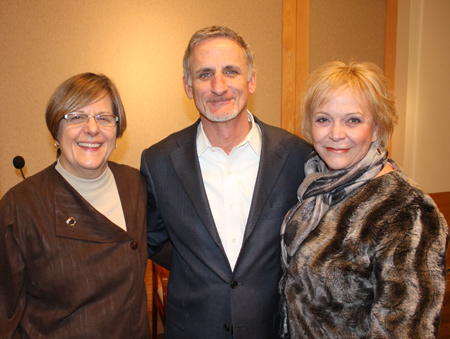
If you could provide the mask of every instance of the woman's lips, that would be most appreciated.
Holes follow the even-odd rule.
[[[330,152],[339,154],[346,153],[350,150],[347,148],[338,148],[326,147],[326,150]]]
[[[86,148],[97,148],[101,147],[102,144],[100,143],[94,143],[82,142],[78,142],[80,143],[76,143],[80,146]]]

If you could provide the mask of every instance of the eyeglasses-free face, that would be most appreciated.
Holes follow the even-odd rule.
[[[109,158],[113,151],[116,144],[117,122],[116,116],[113,113],[113,105],[111,99],[107,94],[92,103],[83,107],[76,112],[67,114],[60,122],[58,132],[58,141],[60,145],[61,155],[61,164],[69,173],[83,179],[93,179],[98,177],[106,170]]]
[[[337,170],[351,167],[361,160],[367,153],[372,142],[378,139],[378,127],[371,112],[366,107],[362,107],[356,99],[355,94],[352,90],[346,87],[341,87],[334,92],[328,102],[317,109],[312,118],[312,129],[311,129],[314,148],[330,170]]]
[[[69,113],[64,115],[63,119],[65,119],[69,125],[83,125],[89,122],[89,118],[94,118],[97,124],[101,126],[108,127],[115,126],[119,119],[117,116],[111,114],[107,114],[91,115],[79,112],[75,112],[73,113]]]
[[[243,51],[239,44],[233,40],[226,38],[215,38],[213,39],[208,39],[196,45],[192,50],[191,63],[192,85],[190,86],[184,78],[184,85],[185,91],[189,99],[193,99],[198,110],[202,118],[202,123],[205,124],[230,121],[243,112],[246,120],[247,118],[247,106],[249,95],[254,93],[256,89],[256,75],[252,76],[250,82],[249,79],[247,65]]]

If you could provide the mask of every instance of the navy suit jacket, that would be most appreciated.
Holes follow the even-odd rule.
[[[193,338],[217,339],[234,337],[234,339],[260,339],[277,337],[279,326],[279,302],[278,283],[282,273],[280,262],[280,228],[285,214],[297,201],[296,191],[304,177],[304,164],[312,150],[310,145],[298,137],[279,128],[264,124],[255,117],[262,133],[262,148],[259,168],[242,246],[234,271],[232,271],[220,239],[209,205],[201,174],[196,147],[198,121],[193,125],[166,138],[142,152],[141,171],[146,179],[148,195],[148,244],[149,256],[157,253],[170,238],[173,248],[166,314],[165,337],[170,339]]]

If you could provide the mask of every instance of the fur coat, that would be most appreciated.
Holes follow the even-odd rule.
[[[282,292],[287,301],[290,338],[431,338],[437,336],[446,283],[446,250],[448,238],[448,226],[432,199],[417,187],[399,168],[393,161],[389,160],[395,171],[373,179],[339,203],[332,207],[300,246],[294,256],[280,287],[286,284]]]

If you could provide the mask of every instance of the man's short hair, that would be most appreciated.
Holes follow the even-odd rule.
[[[221,38],[228,38],[237,42],[242,49],[247,65],[248,81],[250,81],[254,73],[254,54],[252,49],[244,40],[241,36],[226,26],[210,26],[201,29],[194,33],[190,40],[183,57],[183,70],[185,79],[189,86],[192,86],[192,78],[190,69],[191,63],[192,51],[196,45],[208,39]]]

